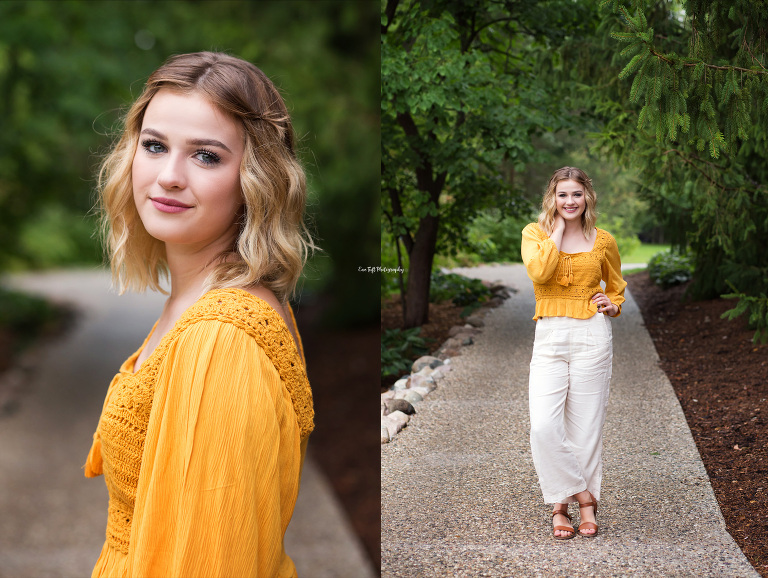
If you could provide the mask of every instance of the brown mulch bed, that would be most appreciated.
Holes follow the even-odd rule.
[[[683,301],[685,286],[663,290],[651,282],[646,272],[627,276],[630,290],[641,310],[646,325],[659,353],[661,364],[677,395],[708,473],[729,532],[761,576],[768,578],[768,466],[768,345],[751,343],[753,334],[741,317],[731,322],[720,318],[721,314],[734,306],[734,302],[719,299],[695,302]],[[430,306],[430,321],[421,334],[435,338],[436,347],[448,338],[448,331],[454,325],[463,324],[459,316],[461,308],[444,303]],[[381,329],[401,327],[400,304],[394,299],[382,303]]]
[[[720,318],[724,312],[734,307],[735,301],[718,299],[694,302],[684,300],[685,285],[664,290],[654,285],[645,272],[627,277],[630,289],[642,312],[645,324],[656,346],[663,368],[677,395],[708,473],[729,532],[761,576],[768,577],[768,463],[768,345],[752,343],[753,334],[742,317],[731,321]]]

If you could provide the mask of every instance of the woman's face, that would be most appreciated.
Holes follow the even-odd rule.
[[[555,191],[556,207],[558,213],[567,221],[580,220],[586,208],[586,201],[584,187],[576,181],[572,180],[564,180],[557,183]]]
[[[161,89],[150,101],[144,115],[139,142],[132,164],[132,177],[134,201],[143,224],[149,234],[166,244],[182,246],[188,251],[199,251],[210,247],[223,251],[230,247],[237,231],[236,216],[243,203],[240,186],[240,166],[244,151],[244,140],[241,128],[229,117],[221,112],[203,97],[195,93],[187,94]]]

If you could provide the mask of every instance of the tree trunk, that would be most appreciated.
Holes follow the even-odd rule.
[[[438,216],[427,215],[420,220],[419,228],[415,236],[413,246],[409,254],[409,268],[406,295],[404,302],[407,306],[405,310],[405,328],[410,328],[420,326],[428,322],[431,272],[436,245],[438,228]]]

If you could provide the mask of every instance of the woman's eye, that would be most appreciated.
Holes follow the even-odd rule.
[[[206,165],[211,165],[216,164],[220,162],[220,157],[215,153],[211,151],[205,150],[200,150],[195,154],[195,158],[196,158],[201,162]]]
[[[150,140],[146,140],[142,142],[142,146],[148,153],[153,154],[158,154],[166,151],[165,146],[161,143],[157,141]]]

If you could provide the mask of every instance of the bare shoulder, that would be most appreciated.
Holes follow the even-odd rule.
[[[246,287],[240,287],[238,288],[268,303],[275,310],[282,314],[282,310],[284,306],[270,289],[262,286],[250,286]]]
[[[289,310],[287,305],[280,302],[279,300],[271,290],[263,286],[250,286],[246,287],[239,287],[244,291],[264,301],[274,309],[280,315],[296,342],[296,330]]]

